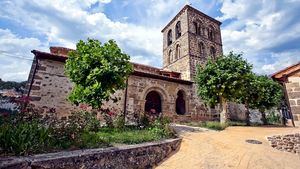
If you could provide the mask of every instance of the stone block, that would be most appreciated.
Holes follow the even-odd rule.
[[[288,98],[291,99],[296,99],[300,98],[300,92],[288,92]]]

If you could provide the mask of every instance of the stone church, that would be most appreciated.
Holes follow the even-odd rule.
[[[170,117],[175,121],[208,120],[218,118],[218,113],[213,109],[207,108],[197,95],[194,79],[197,64],[205,65],[209,58],[213,59],[222,54],[222,44],[220,28],[221,23],[213,18],[186,4],[180,11],[162,30],[163,36],[163,68],[158,68],[141,64],[133,63],[134,71],[130,76],[126,82],[128,86],[123,90],[117,91],[114,95],[121,99],[116,103],[109,101],[102,106],[109,107],[111,111],[118,113],[125,113],[128,120],[136,114],[146,113],[159,114]],[[67,54],[71,49],[60,47],[50,47],[50,53],[34,50],[31,52],[35,55],[28,80],[28,89],[27,93],[34,107],[45,113],[54,112],[59,117],[67,116],[70,112],[79,110],[80,106],[73,105],[66,99],[73,85],[64,73],[64,65],[67,58]]]

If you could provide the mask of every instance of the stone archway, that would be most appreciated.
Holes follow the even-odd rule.
[[[186,102],[185,95],[184,91],[180,90],[177,92],[176,107],[176,113],[180,115],[184,115],[186,112]]]
[[[144,107],[145,112],[146,112],[152,115],[159,115],[162,111],[162,100],[160,94],[156,91],[153,90],[149,92],[146,96],[145,109]]]

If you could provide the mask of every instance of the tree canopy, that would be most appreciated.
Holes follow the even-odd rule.
[[[95,108],[100,108],[104,100],[115,99],[117,98],[111,98],[111,95],[117,91],[115,90],[123,89],[126,85],[126,80],[132,71],[133,69],[132,65],[129,61],[130,58],[128,54],[123,53],[114,40],[110,40],[103,44],[99,41],[94,39],[89,39],[85,42],[81,40],[76,44],[76,50],[69,52],[69,56],[65,65],[65,71],[67,75],[75,85],[69,97],[69,100],[76,104],[81,103],[85,103]]]
[[[209,60],[207,64],[204,67],[198,66],[197,74],[195,80],[197,84],[198,88],[197,93],[205,102],[211,106],[214,106],[219,103],[222,105],[223,110],[221,114],[221,122],[226,121],[227,117],[227,102],[232,101],[237,102],[240,98],[242,91],[243,86],[247,80],[247,78],[251,72],[252,66],[247,61],[243,59],[241,54],[237,54],[230,52],[229,54],[218,58],[216,61]]]

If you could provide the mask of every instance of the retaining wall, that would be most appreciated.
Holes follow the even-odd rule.
[[[117,168],[121,169],[126,168],[151,168],[156,165],[175,151],[180,147],[181,138],[174,139],[170,139],[158,142],[145,143],[141,144],[124,146],[107,148],[91,149],[79,150],[63,152],[52,153],[36,155],[28,157],[22,157],[0,158],[0,168],[9,168],[28,169],[32,168],[37,169],[43,169],[54,168],[65,169],[106,168]]]

